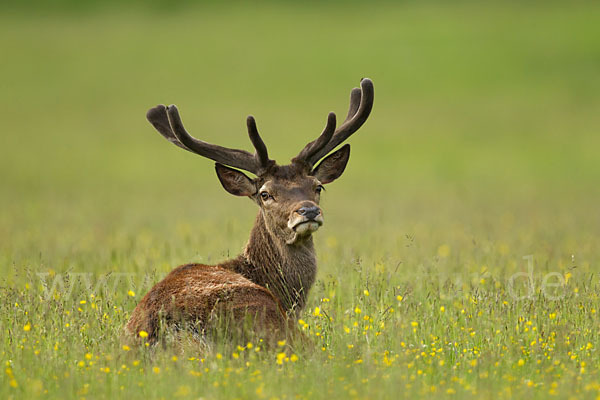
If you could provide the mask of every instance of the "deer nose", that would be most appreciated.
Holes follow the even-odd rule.
[[[321,212],[319,207],[315,206],[309,206],[311,207],[304,206],[296,210],[296,213],[309,219],[313,219],[318,216]]]

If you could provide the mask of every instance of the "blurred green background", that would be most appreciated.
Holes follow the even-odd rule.
[[[0,19],[0,103],[2,122],[0,133],[0,240],[3,268],[122,270],[168,269],[179,261],[217,259],[242,248],[256,211],[251,202],[228,195],[217,182],[212,162],[169,145],[145,120],[146,109],[159,103],[177,103],[189,131],[198,138],[230,147],[251,148],[244,128],[245,115],[254,114],[272,157],[285,163],[321,131],[328,110],[345,116],[349,92],[365,75],[375,81],[375,109],[365,127],[351,138],[352,156],[344,177],[327,189],[324,207],[328,219],[321,235],[354,245],[369,240],[374,257],[402,257],[398,250],[406,234],[422,238],[423,254],[434,254],[439,244],[475,237],[519,243],[527,254],[545,250],[542,240],[558,237],[567,258],[580,239],[597,237],[600,166],[598,158],[600,112],[600,5],[596,2],[381,2],[365,4],[358,2],[240,2],[227,4],[182,2],[59,2],[52,5],[35,1],[4,6]],[[167,243],[181,252],[137,261],[114,256],[134,243],[139,232],[147,232],[155,243]],[[514,235],[523,226],[530,234]]]

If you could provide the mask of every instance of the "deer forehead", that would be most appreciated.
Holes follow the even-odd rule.
[[[311,176],[308,176],[303,178],[294,180],[268,180],[260,187],[259,192],[266,191],[270,193],[300,193],[306,191],[312,191],[313,188],[321,183],[315,178]]]

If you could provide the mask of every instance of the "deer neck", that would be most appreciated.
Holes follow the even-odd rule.
[[[240,273],[256,283],[270,290],[279,301],[285,311],[289,313],[297,313],[304,307],[308,293],[315,280],[316,272],[316,257],[312,237],[309,237],[290,245],[270,231],[261,212],[259,212],[248,242],[240,258],[243,263]]]

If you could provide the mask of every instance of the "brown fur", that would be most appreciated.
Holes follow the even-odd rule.
[[[239,321],[247,314],[254,314],[256,327],[260,331],[271,331],[282,334],[286,326],[281,308],[271,293],[264,288],[251,282],[239,274],[217,266],[210,266],[199,264],[187,264],[176,268],[146,294],[135,309],[126,327],[130,334],[137,334],[141,331],[148,332],[148,342],[155,342],[159,336],[161,322],[168,325],[179,324],[187,324],[198,333],[202,334],[211,328],[211,324],[217,323],[230,316]]]

